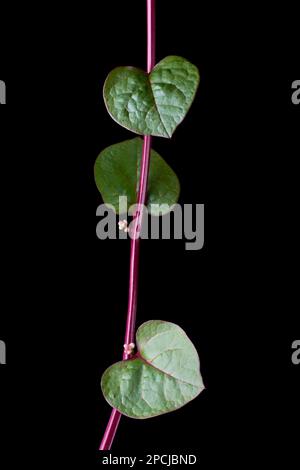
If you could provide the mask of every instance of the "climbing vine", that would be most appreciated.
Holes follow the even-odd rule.
[[[172,207],[178,200],[180,188],[179,181],[175,173],[157,152],[151,149],[153,136],[171,138],[178,125],[183,121],[195,97],[199,82],[199,73],[197,67],[184,58],[172,55],[165,58],[155,65],[155,0],[147,0],[147,71],[132,67],[117,67],[110,72],[104,83],[103,96],[107,110],[113,120],[130,131],[143,136],[143,140],[139,137],[112,145],[101,152],[95,163],[95,181],[105,203],[117,209],[120,197],[127,197],[130,205],[136,203],[130,230],[131,244],[128,307],[124,345],[123,360],[109,367],[104,373],[101,380],[101,387],[105,398],[113,409],[100,446],[100,450],[110,450],[122,414],[131,418],[146,419],[176,410],[195,398],[204,388],[200,370],[199,358],[195,347],[182,329],[178,325],[162,320],[151,320],[141,325],[136,332],[137,288],[139,265],[140,237],[145,204],[150,202]],[[123,221],[120,228],[126,228]]]

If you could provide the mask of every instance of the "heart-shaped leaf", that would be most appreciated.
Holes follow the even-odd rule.
[[[94,171],[96,184],[102,196],[105,203],[112,205],[117,213],[119,213],[119,196],[127,196],[128,207],[136,203],[136,192],[140,174],[140,167],[143,142],[141,138],[137,137],[111,146],[101,152],[96,161]],[[153,215],[157,215],[158,208],[154,205],[161,205],[161,215],[167,211],[167,205],[170,207],[176,203],[179,197],[180,189],[179,181],[175,173],[157,152],[151,149],[151,155],[149,176],[148,183],[148,210]]]
[[[138,352],[135,358],[125,361],[118,362],[106,370],[102,377],[101,385],[104,396],[110,405],[129,417],[140,419],[149,418],[176,410],[195,398],[204,388],[200,370],[199,358],[196,349],[185,333],[178,325],[166,321],[153,320],[145,323],[138,329],[136,337]]]
[[[117,67],[110,72],[104,84],[104,100],[108,111],[112,118],[122,126],[138,134],[166,137],[170,138],[178,125],[182,122],[192,103],[199,83],[199,73],[197,67],[182,57],[174,56],[168,56],[157,64],[149,75],[141,69],[130,67]]]

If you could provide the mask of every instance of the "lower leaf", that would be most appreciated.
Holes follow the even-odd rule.
[[[138,352],[133,359],[116,363],[105,371],[102,377],[101,385],[104,396],[111,406],[117,409],[123,414],[132,418],[143,419],[156,416],[176,410],[195,398],[204,388],[200,370],[199,358],[196,349],[185,333],[179,326],[169,322],[154,320],[145,323],[139,327],[136,335]]]

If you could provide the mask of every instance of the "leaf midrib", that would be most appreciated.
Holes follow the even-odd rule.
[[[146,359],[139,353],[132,359],[139,359],[146,364],[151,367],[152,367],[156,370],[168,376],[174,380],[177,380],[193,387],[197,387],[198,386],[194,384],[186,381],[180,378],[176,377],[165,371],[161,369],[154,365]]]
[[[154,105],[160,120],[167,135],[170,139],[171,135],[167,130],[164,123],[161,115],[159,111],[158,106],[156,102],[152,87],[152,83],[150,79],[151,73],[149,73],[147,78],[150,85],[150,88],[153,99]]]

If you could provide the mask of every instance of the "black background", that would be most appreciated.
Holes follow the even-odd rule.
[[[194,2],[157,2],[157,61],[170,54],[182,55],[198,66],[201,76],[199,92],[189,114],[171,140],[154,138],[153,145],[179,175],[182,189],[180,203],[205,203],[205,247],[198,252],[186,251],[183,241],[143,241],[141,257],[138,322],[159,318],[181,324],[198,348],[206,390],[193,402],[176,413],[145,421],[122,419],[113,448],[116,454],[183,452],[197,453],[204,468],[218,464],[235,466],[274,461],[295,464],[299,414],[299,368],[291,363],[291,343],[298,338],[296,292],[298,192],[297,167],[300,107],[291,104],[291,83],[299,77],[296,15],[291,4],[278,12],[274,5],[265,12],[259,5],[196,7]],[[1,263],[2,279],[0,338],[7,343],[7,366],[1,368],[1,459],[8,458],[7,469],[19,460],[33,464],[84,464],[87,469],[98,463],[96,452],[111,410],[101,395],[99,380],[104,369],[121,357],[127,302],[129,242],[96,239],[96,207],[102,202],[93,182],[93,164],[100,150],[132,135],[109,118],[100,93],[107,73],[117,65],[146,66],[145,7],[142,1],[102,3],[97,10],[80,5],[63,12],[60,6],[46,6],[39,12],[27,6],[25,12],[4,12],[6,26],[1,31],[0,79],[6,80],[8,105],[1,107]]]

